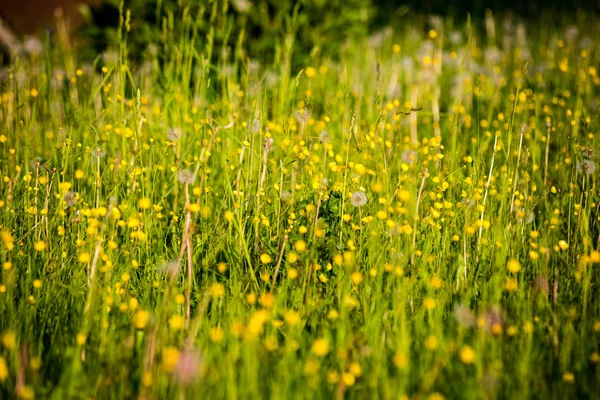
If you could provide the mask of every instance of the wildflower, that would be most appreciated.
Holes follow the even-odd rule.
[[[306,123],[311,117],[311,113],[312,115],[310,108],[306,107],[302,108],[304,109],[299,110],[295,110],[294,115],[295,119],[300,123]]]
[[[466,328],[469,328],[475,325],[475,318],[470,308],[462,304],[456,306],[453,313],[454,317],[458,324]]]
[[[263,143],[263,148],[266,153],[270,153],[273,149],[274,140],[271,136],[270,138],[266,138]]]
[[[248,12],[252,5],[252,2],[251,2],[247,0],[236,0],[233,2],[233,6],[236,10],[238,12],[241,14],[244,14]]]
[[[430,350],[435,350],[438,346],[439,342],[436,336],[432,335],[429,335],[425,340],[425,347]]]
[[[163,350],[162,355],[162,367],[166,372],[170,373],[174,371],[179,361],[180,357],[180,351],[174,347],[169,346]]]
[[[411,194],[408,190],[404,189],[401,189],[397,192],[397,196],[402,202],[406,202],[405,203],[411,199]]]
[[[222,298],[225,294],[225,288],[222,284],[218,283],[215,282],[210,285],[209,290],[210,293],[212,297],[217,298]]]
[[[475,360],[475,355],[476,355],[474,350],[471,346],[467,345],[463,345],[465,346],[462,346],[459,352],[459,357],[461,361],[465,364],[472,364]]]
[[[297,252],[301,253],[305,251],[307,247],[306,242],[300,240],[295,243],[294,247]]]
[[[314,341],[312,345],[312,351],[315,355],[320,356],[325,356],[329,351],[329,344],[326,338],[319,338]]]
[[[291,192],[285,190],[281,192],[280,197],[281,201],[285,203],[286,202],[288,202],[291,198]]]
[[[5,331],[2,335],[2,343],[5,348],[10,350],[15,348],[17,344],[16,338],[15,334],[10,331]]]
[[[0,357],[0,382],[4,382],[8,377],[9,373],[8,368],[6,361],[3,357]]]
[[[521,268],[521,266],[518,260],[514,259],[512,259],[508,261],[507,266],[508,271],[512,273],[518,273]]]
[[[424,308],[429,311],[433,310],[435,308],[436,304],[436,303],[435,299],[428,297],[424,299],[423,304]]]
[[[202,365],[202,357],[198,351],[190,346],[186,346],[183,351],[179,355],[176,365],[173,372],[174,379],[181,384],[186,385],[191,383],[198,378]]]
[[[359,272],[355,272],[351,274],[351,280],[353,284],[358,285],[363,281],[363,275]]]
[[[404,354],[400,352],[396,352],[393,357],[392,360],[395,366],[400,369],[405,369],[408,364],[408,359],[405,354]]]
[[[295,326],[299,324],[300,322],[300,317],[299,313],[293,310],[287,310],[284,314],[284,319],[286,323],[290,326]]]
[[[91,260],[91,256],[89,252],[83,252],[78,255],[78,261],[81,263],[87,263]]]
[[[360,163],[357,163],[354,168],[356,172],[359,176],[362,176],[366,174],[367,173],[367,169],[366,166]]]
[[[90,151],[90,154],[94,157],[99,159],[100,158],[104,157],[106,155],[106,151],[101,148],[100,146],[95,146],[97,147],[93,147]]]
[[[260,256],[260,259],[261,263],[266,264],[270,263],[272,260],[272,259],[268,254],[264,253]]]
[[[174,315],[169,318],[169,319],[168,323],[170,328],[176,331],[181,329],[185,326],[185,321],[183,317],[179,315]]]
[[[260,119],[254,119],[252,123],[252,132],[255,133],[259,133],[261,128],[261,124]],[[271,143],[272,145],[272,142]]]
[[[74,207],[77,203],[77,198],[76,193],[72,191],[68,191],[63,197],[64,202],[67,207]]]
[[[138,205],[140,209],[145,210],[151,207],[152,203],[151,200],[145,197],[143,198],[142,198],[138,201]]]
[[[549,284],[548,279],[546,276],[542,275],[537,275],[534,280],[534,282],[533,286],[535,291],[539,293],[547,296],[549,292]]]
[[[24,42],[23,47],[27,53],[31,56],[37,56],[43,53],[45,49],[43,42],[38,38],[34,36],[28,36]]]
[[[32,169],[38,169],[42,165],[43,161],[41,157],[34,157],[30,162],[29,164]]]
[[[135,314],[134,321],[135,325],[137,329],[141,329],[145,328],[149,320],[150,315],[148,311],[144,310],[140,310]]]
[[[596,165],[594,161],[588,159],[584,159],[584,160],[580,162],[578,161],[576,165],[577,171],[582,174],[585,175],[593,175],[596,169]]]
[[[503,312],[501,308],[497,306],[493,306],[488,308],[481,317],[483,322],[483,326],[487,328],[488,330],[493,331],[495,327],[501,327],[504,322],[504,316]]]
[[[166,132],[166,136],[168,140],[172,142],[176,142],[180,140],[182,138],[183,134],[182,129],[178,127],[174,127],[172,128],[168,128]]]
[[[401,155],[401,161],[405,163],[411,165],[409,164],[414,164],[417,160],[418,159],[418,155],[417,151],[413,150],[404,150]]]
[[[567,383],[574,383],[575,379],[575,377],[573,373],[569,372],[565,372],[563,375],[563,381]]]
[[[509,292],[515,292],[518,288],[518,281],[514,278],[510,277],[506,279],[505,285],[505,289]]]
[[[40,252],[45,250],[47,246],[45,242],[43,241],[37,241],[34,245],[34,250]]]
[[[85,334],[79,333],[76,337],[76,343],[81,346],[82,346],[86,343],[87,339]]]
[[[352,194],[350,201],[353,206],[358,208],[364,206],[367,202],[367,197],[365,193],[360,191]]]
[[[195,173],[187,169],[183,169],[185,170],[180,170],[178,174],[178,179],[180,183],[185,184],[193,184],[196,178]]]
[[[354,385],[356,380],[354,374],[353,374],[350,372],[344,372],[342,375],[342,380],[346,386],[350,386]]]

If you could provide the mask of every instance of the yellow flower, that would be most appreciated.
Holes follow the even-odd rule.
[[[397,352],[393,357],[392,361],[397,368],[401,369],[405,369],[408,364],[408,359],[403,353]]]
[[[78,179],[83,179],[85,175],[84,172],[84,171],[78,169],[78,170],[75,171],[75,178]]]
[[[429,335],[425,340],[425,347],[430,350],[435,350],[438,346],[439,342],[436,336],[432,335]]]
[[[138,201],[138,205],[140,209],[145,210],[151,207],[152,205],[152,203],[150,199],[145,197],[143,198],[142,198]]]
[[[83,252],[78,254],[78,261],[81,263],[87,263],[91,260],[91,256],[89,252]]]
[[[305,74],[307,77],[308,78],[313,78],[316,74],[316,69],[312,67],[307,67],[305,70]]]
[[[302,240],[300,240],[295,243],[294,247],[297,252],[301,253],[305,251],[307,246],[305,242]]]
[[[575,379],[575,378],[574,374],[569,372],[565,372],[563,375],[563,381],[567,382],[568,383],[574,383]]]
[[[162,365],[164,370],[168,373],[173,372],[179,360],[180,354],[179,350],[173,347],[169,346],[164,349],[162,353]]]
[[[365,175],[367,173],[367,169],[364,165],[359,163],[360,164],[356,164],[354,168],[357,174],[361,176]]]
[[[218,298],[222,298],[223,297],[225,293],[225,289],[223,285],[219,283],[214,283],[210,285],[209,290],[210,293],[212,297]]]
[[[312,351],[315,355],[320,356],[325,356],[329,351],[329,344],[326,338],[319,338],[314,341],[312,345]]]
[[[353,272],[351,275],[351,280],[353,284],[358,285],[363,281],[363,275],[359,272]]]
[[[198,213],[200,210],[200,205],[197,203],[192,203],[187,206],[187,210],[193,213]]]
[[[85,334],[79,333],[76,337],[76,343],[81,346],[85,344],[87,339]]]
[[[521,266],[518,260],[514,259],[510,259],[507,264],[507,268],[509,272],[514,273],[518,273],[521,268]]]
[[[436,303],[435,299],[428,297],[424,299],[423,305],[426,310],[430,311],[434,309],[436,305]]]
[[[169,323],[169,327],[174,330],[179,330],[183,328],[185,324],[185,321],[183,317],[179,315],[175,315],[171,316],[168,323]]]
[[[406,202],[410,200],[411,198],[411,194],[408,190],[404,189],[402,189],[398,191],[397,195],[398,197],[402,202]]]
[[[209,331],[209,337],[211,341],[216,343],[221,342],[224,336],[224,332],[222,328],[218,326],[217,327],[211,328]]]
[[[7,331],[3,333],[2,338],[2,344],[3,344],[5,348],[10,349],[8,350],[15,348],[17,341],[16,343],[16,338],[15,334],[9,331]]]
[[[299,324],[300,322],[300,317],[299,313],[293,310],[287,310],[284,314],[284,319],[286,323],[290,326],[295,326]]]
[[[344,372],[342,375],[342,380],[346,386],[350,386],[354,385],[356,380],[354,375],[350,372]]]
[[[224,219],[229,222],[233,221],[234,217],[234,215],[231,211],[227,210],[224,214]]]
[[[145,328],[149,320],[150,315],[149,315],[148,311],[144,310],[140,310],[135,314],[134,321],[136,328],[141,329]]]
[[[39,252],[44,251],[46,248],[47,247],[45,242],[43,241],[37,241],[34,245],[34,249]]]
[[[270,263],[272,260],[272,259],[268,254],[264,253],[260,256],[260,259],[261,263],[266,264]]]
[[[515,292],[518,288],[518,281],[515,279],[511,277],[508,277],[505,283],[505,289],[509,292]]]
[[[3,357],[0,357],[0,381],[4,382],[8,376],[9,374],[7,363]]]
[[[471,364],[475,361],[475,357],[476,353],[472,347],[468,345],[463,345],[465,346],[462,346],[459,352],[459,357],[461,361],[465,364]]]

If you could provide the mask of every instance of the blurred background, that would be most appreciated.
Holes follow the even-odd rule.
[[[470,16],[476,28],[483,21],[486,10],[491,10],[495,15],[509,13],[519,18],[532,20],[539,24],[568,23],[577,25],[577,18],[597,16],[600,11],[600,0],[547,0],[541,1],[495,0],[367,0],[124,0],[124,9],[131,9],[131,31],[129,43],[134,45],[146,43],[160,36],[161,25],[169,15],[176,15],[183,7],[188,7],[192,15],[206,15],[214,3],[226,11],[227,18],[221,23],[231,23],[235,34],[243,28],[251,40],[248,51],[254,55],[274,51],[273,37],[281,33],[297,7],[299,34],[296,43],[300,51],[313,51],[317,42],[318,51],[327,51],[327,47],[337,47],[343,44],[345,38],[357,33],[374,33],[386,26],[393,26],[395,31],[404,25],[413,25],[420,20],[425,21],[432,15],[442,15],[447,20],[463,24]],[[30,35],[37,35],[45,45],[52,42],[59,28],[78,44],[82,56],[94,57],[116,41],[119,18],[119,6],[122,0],[0,0],[0,55],[5,63],[9,54],[21,51],[23,40]],[[140,52],[144,48],[131,46],[136,50],[130,55],[135,59],[135,51]],[[200,32],[203,26],[208,28],[209,24],[199,23]]]

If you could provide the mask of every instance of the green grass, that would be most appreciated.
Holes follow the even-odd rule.
[[[46,52],[16,58],[0,80],[0,231],[0,398],[159,398],[555,398],[596,397],[600,390],[599,212],[597,155],[600,94],[598,20],[579,18],[577,32],[567,26],[523,25],[514,19],[486,17],[487,31],[415,19],[412,24],[379,36],[353,38],[335,54],[311,53],[309,66],[293,68],[294,22],[279,36],[273,59],[250,60],[244,50],[251,37],[229,37],[222,49],[195,33],[196,20],[183,11],[164,26],[164,35],[140,65],[128,63],[128,18],[124,18],[116,48],[87,66],[61,36]],[[214,35],[227,37],[228,25],[214,22]],[[212,21],[223,17],[215,6]]]

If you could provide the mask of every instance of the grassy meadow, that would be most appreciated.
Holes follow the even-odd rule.
[[[103,399],[113,398],[160,399],[290,399],[597,398],[600,391],[600,261],[599,132],[600,78],[600,21],[581,14],[567,23],[528,23],[513,17],[487,13],[459,22],[438,17],[415,17],[396,27],[350,35],[336,51],[296,52],[298,9],[280,31],[267,58],[252,58],[246,50],[253,39],[243,28],[233,36],[223,6],[203,8],[201,17],[182,7],[160,21],[160,36],[135,37],[148,45],[134,60],[130,27],[135,18],[123,10],[114,45],[90,61],[79,57],[58,16],[56,36],[30,41],[0,74],[0,398]],[[208,35],[198,34],[199,22],[212,24]]]

